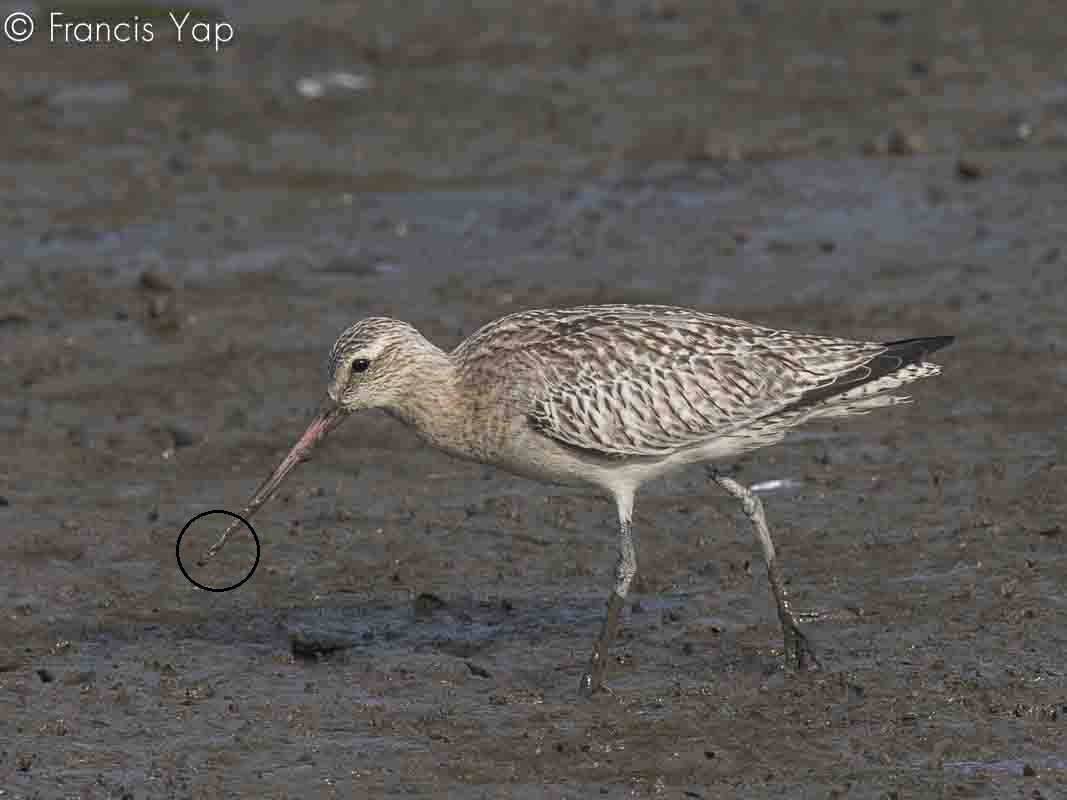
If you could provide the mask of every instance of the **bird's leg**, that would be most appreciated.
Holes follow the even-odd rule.
[[[632,493],[624,496],[617,496],[620,528],[619,535],[619,550],[615,573],[615,584],[608,600],[606,613],[599,636],[595,643],[586,672],[582,675],[579,686],[580,693],[589,696],[601,690],[609,652],[616,635],[620,615],[632,580],[636,572],[636,555],[631,528],[632,506],[633,498]]]
[[[775,548],[766,520],[762,503],[758,496],[749,489],[731,478],[722,475],[713,469],[709,469],[710,477],[724,490],[741,501],[744,512],[754,527],[762,548],[769,579],[777,606],[778,614],[784,633],[786,664],[791,668],[798,670],[816,669],[820,666],[812,648],[805,635],[801,632],[797,618],[791,606],[777,560]]]

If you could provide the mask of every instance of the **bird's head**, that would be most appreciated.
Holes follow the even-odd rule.
[[[427,343],[414,327],[393,319],[381,317],[370,317],[362,320],[346,329],[338,338],[332,348],[328,363],[329,384],[328,396],[344,413],[373,408],[391,408],[403,401],[404,396],[412,391],[419,361],[418,355]]]

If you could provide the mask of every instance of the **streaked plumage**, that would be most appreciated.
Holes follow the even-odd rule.
[[[347,412],[380,407],[412,427],[430,443],[454,455],[491,464],[549,482],[593,485],[616,499],[620,521],[620,557],[607,617],[582,688],[598,689],[616,621],[636,565],[630,530],[633,496],[642,483],[686,465],[729,458],[778,441],[797,426],[812,419],[853,415],[908,401],[892,393],[906,384],[941,371],[923,358],[952,340],[944,337],[877,343],[782,331],[681,308],[662,306],[609,305],[517,312],[484,326],[448,354],[438,349],[409,324],[386,318],[366,318],[342,332],[329,355],[329,394],[331,403],[249,504],[247,515],[263,504],[288,472]],[[785,633],[788,659],[797,666],[814,660],[790,610],[759,500],[737,483],[713,472],[715,482],[740,499],[760,538]]]
[[[762,328],[736,320],[666,306],[591,306],[558,311],[522,311],[486,325],[452,352],[462,375],[479,384],[486,370],[499,372],[505,364],[531,382],[529,418],[536,429],[562,443],[610,457],[664,457],[752,427],[767,429],[768,420],[785,417],[792,425],[804,418],[860,412],[901,401],[880,394],[912,380],[939,372],[937,365],[927,364],[855,394],[837,395],[834,401],[792,409],[807,393],[828,387],[887,351],[887,345]],[[734,437],[740,452],[746,449],[743,435]]]

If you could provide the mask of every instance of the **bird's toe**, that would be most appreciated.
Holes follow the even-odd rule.
[[[821,665],[809,640],[798,628],[793,627],[786,630],[786,663],[789,668],[798,672],[821,670]]]

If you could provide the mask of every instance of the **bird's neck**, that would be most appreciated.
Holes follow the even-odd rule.
[[[384,408],[390,415],[410,426],[427,442],[440,449],[456,455],[466,455],[467,445],[464,435],[463,414],[463,398],[459,389],[457,369],[449,355],[427,341],[426,346],[418,352],[419,367],[411,372],[414,377],[410,386],[406,386],[402,396]]]

